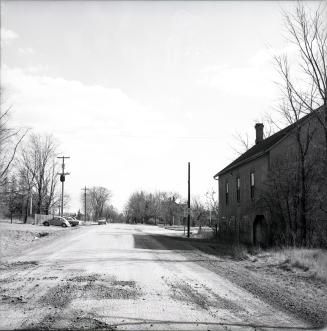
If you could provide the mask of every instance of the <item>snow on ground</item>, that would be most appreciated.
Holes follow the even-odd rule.
[[[47,227],[39,225],[26,224],[18,223],[11,223],[7,220],[2,220],[0,223],[0,259],[10,255],[16,254],[21,251],[34,245],[41,240],[45,241],[45,239],[64,232],[71,229],[65,229],[60,227],[52,226]]]

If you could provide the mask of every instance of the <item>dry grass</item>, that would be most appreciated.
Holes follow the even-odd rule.
[[[284,249],[277,251],[273,253],[280,262],[293,268],[301,269],[309,272],[316,278],[327,282],[327,251],[322,249],[295,248],[284,248]]]
[[[6,256],[17,253],[23,250],[23,249],[31,247],[32,244],[39,241],[39,238],[44,237],[56,232],[59,233],[63,233],[66,231],[62,227],[58,227],[54,226],[46,227],[42,225],[23,224],[17,223],[12,223],[0,222],[0,260]]]
[[[201,228],[199,227],[193,227],[191,228],[192,234],[192,238],[198,239],[209,240],[216,238],[216,234],[214,228],[207,226],[202,226]]]

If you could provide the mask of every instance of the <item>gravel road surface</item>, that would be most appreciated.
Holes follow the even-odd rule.
[[[28,249],[21,255],[2,261],[0,273],[1,296],[0,329],[30,328],[57,329],[107,329],[118,330],[122,329],[222,330],[291,330],[310,329],[307,323],[267,303],[213,271],[206,268],[202,262],[208,258],[185,241],[176,242],[162,239],[167,235],[177,235],[176,232],[152,226],[116,224],[82,227],[48,241],[43,245]]]

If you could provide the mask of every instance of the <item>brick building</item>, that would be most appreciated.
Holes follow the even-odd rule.
[[[286,155],[292,160],[292,153],[296,158],[296,131],[300,125],[304,129],[300,132],[312,132],[312,139],[310,142],[310,152],[314,155],[321,155],[323,137],[322,130],[316,118],[312,114],[304,117],[297,122],[289,126],[265,139],[263,132],[264,126],[260,123],[255,124],[256,136],[255,145],[215,175],[214,179],[218,180],[219,202],[219,231],[226,238],[230,237],[239,242],[264,246],[269,245],[272,240],[273,230],[271,226],[272,212],[263,201],[263,193],[267,188],[266,183],[271,170],[272,164]],[[319,214],[314,217],[326,218],[326,215]]]

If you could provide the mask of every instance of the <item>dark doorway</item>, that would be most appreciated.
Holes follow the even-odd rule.
[[[264,247],[267,246],[267,228],[264,216],[262,215],[257,215],[255,218],[253,225],[253,244],[256,246]]]

